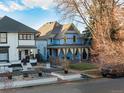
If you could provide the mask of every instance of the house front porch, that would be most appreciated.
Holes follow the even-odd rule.
[[[79,46],[73,46],[69,45],[71,46],[48,46],[48,50],[47,48],[48,54],[48,58],[51,64],[60,64],[64,61],[62,60],[65,59],[71,62],[72,63],[82,62],[84,60],[88,60],[90,57],[90,51],[89,47]]]
[[[19,59],[21,62],[25,59],[27,59],[27,63],[28,62],[32,64],[33,64],[37,63],[36,54],[37,54],[37,50],[35,46],[19,46],[17,47],[18,51],[19,55],[18,53]]]

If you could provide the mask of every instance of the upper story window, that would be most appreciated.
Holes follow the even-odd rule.
[[[34,34],[28,33],[19,33],[19,40],[34,40]]]
[[[7,43],[7,33],[0,33],[0,43]]]
[[[76,42],[77,39],[76,36],[73,36],[73,42]]]
[[[64,41],[66,44],[67,39],[66,35],[65,37],[64,35]]]

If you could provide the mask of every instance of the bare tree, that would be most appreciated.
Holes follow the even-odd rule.
[[[91,51],[92,49],[92,54],[96,54],[95,58],[93,55],[92,60],[92,61],[100,64],[109,63],[118,63],[123,62],[124,58],[124,55],[122,42],[119,38],[118,33],[122,28],[123,24],[124,13],[122,12],[124,3],[122,1],[124,0],[55,0],[57,4],[57,8],[56,8],[59,13],[62,14],[62,18],[65,19],[71,19],[83,25],[85,24],[88,28],[92,35],[93,41],[93,45]]]

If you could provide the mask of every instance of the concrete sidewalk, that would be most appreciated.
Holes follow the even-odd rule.
[[[39,78],[35,79],[37,78],[30,80],[32,79],[28,80],[18,80],[12,81],[8,80],[10,81],[0,82],[0,89],[4,89],[13,88],[18,88],[27,87],[41,85],[45,84],[49,84],[56,83],[58,80],[58,78],[53,76],[51,77],[45,77]]]
[[[0,82],[0,89],[14,88],[18,88],[27,87],[40,85],[49,84],[58,83],[62,82],[62,84],[64,79],[64,83],[66,82],[73,81],[78,81],[74,79],[75,80],[71,80],[69,76],[69,79],[65,79],[65,76],[64,78],[63,80],[59,78],[60,77],[49,75],[51,76],[45,77],[32,78],[28,79],[29,78],[25,79],[19,79],[19,76],[18,79],[14,80],[9,82],[10,81],[6,82]],[[82,75],[82,79],[77,79],[80,80],[85,80],[85,77],[83,79],[83,76],[85,76],[89,77],[94,79],[101,78],[101,76],[91,75],[93,74],[88,74],[85,72],[90,71],[96,71],[97,69],[88,70],[84,71],[79,71],[70,69],[69,72],[74,72],[76,75],[76,72],[79,76],[79,74]]]
[[[94,69],[81,71],[77,70],[70,69],[69,71],[72,71],[76,73],[81,73],[79,74],[84,75],[94,79],[101,78],[102,78],[102,75],[99,73],[98,75],[94,74],[90,74],[86,72],[98,71],[98,69]]]

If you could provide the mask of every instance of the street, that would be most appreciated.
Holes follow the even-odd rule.
[[[104,78],[106,79],[93,80],[83,81],[76,82],[64,83],[58,84],[46,85],[33,87],[23,88],[17,89],[16,88],[15,93],[124,93],[124,78],[114,79],[108,79]]]

